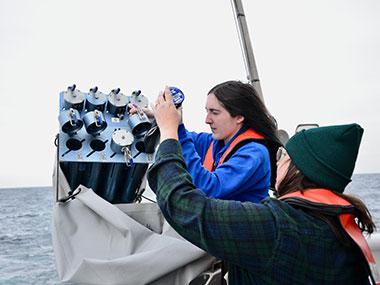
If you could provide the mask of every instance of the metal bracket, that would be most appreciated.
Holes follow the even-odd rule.
[[[82,190],[79,186],[79,188],[75,189],[77,190],[71,191],[68,193],[69,195],[62,198],[57,201],[58,202],[65,203],[70,200],[74,200],[76,195],[78,195],[81,191]]]

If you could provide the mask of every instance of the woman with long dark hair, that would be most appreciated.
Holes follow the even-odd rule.
[[[268,195],[269,186],[274,186],[276,175],[275,154],[281,143],[276,134],[276,126],[265,106],[252,85],[236,81],[228,81],[217,85],[208,92],[206,103],[206,116],[205,123],[210,125],[211,133],[197,133],[187,131],[183,123],[179,125],[178,134],[189,173],[190,173],[196,186],[201,189],[210,197],[243,201],[259,202]]]
[[[282,155],[283,156],[279,162],[279,168],[283,167],[282,164],[287,164],[287,168],[285,177],[279,180],[277,187],[277,194],[281,200],[283,200],[291,204],[295,207],[301,209],[307,213],[322,220],[327,223],[338,240],[343,244],[349,247],[353,245],[349,235],[347,233],[341,226],[341,221],[339,217],[338,210],[342,210],[343,213],[345,208],[340,208],[336,205],[330,209],[326,204],[324,211],[317,206],[313,207],[309,205],[310,201],[302,205],[300,201],[296,199],[292,201],[293,197],[303,198],[309,194],[305,191],[311,190],[316,193],[321,193],[321,190],[315,190],[323,188],[309,179],[299,171],[294,163],[286,153],[286,149],[281,149]],[[346,208],[347,212],[352,212],[356,214],[359,229],[363,232],[367,232],[369,234],[373,233],[376,227],[372,219],[372,217],[364,203],[359,198],[345,194],[340,191],[329,190],[329,192],[323,191],[329,195],[336,196],[335,198],[340,200],[339,197],[347,201],[347,205],[351,204],[352,205]],[[296,197],[293,193],[297,193]]]

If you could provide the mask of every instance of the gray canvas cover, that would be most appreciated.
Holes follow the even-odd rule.
[[[133,285],[144,284],[187,284],[211,266],[215,259],[179,236],[168,224],[164,219],[156,203],[127,204],[113,205],[100,197],[90,189],[80,185],[75,192],[81,190],[75,199],[56,203],[53,208],[52,231],[52,239],[58,274],[61,281],[88,284],[129,284]],[[68,193],[69,189],[62,172],[60,171],[59,190],[61,194]]]

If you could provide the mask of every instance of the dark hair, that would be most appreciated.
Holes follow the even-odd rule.
[[[277,190],[279,196],[298,191],[307,191],[308,189],[323,188],[311,181],[298,170],[293,162],[290,159],[290,163],[286,175],[280,183]],[[376,228],[376,226],[368,209],[360,199],[353,196],[341,193],[336,191],[331,192],[344,199],[353,205],[356,211],[357,220],[357,224],[360,230],[369,234],[373,233]],[[306,210],[304,211],[324,221],[328,224],[338,240],[346,246],[350,246],[352,243],[347,234],[341,228],[339,219],[335,216],[327,215],[314,210]]]
[[[275,158],[278,147],[282,145],[282,144],[277,135],[277,125],[274,117],[270,115],[267,109],[258,94],[255,88],[250,84],[237,81],[226,81],[228,82],[221,83],[212,88],[208,93],[208,95],[213,93],[220,103],[229,113],[233,117],[240,115],[244,117],[244,126],[252,129],[261,135],[265,138],[264,142],[260,142],[268,148],[271,162],[271,183],[273,187],[276,180],[276,158]]]
[[[229,113],[233,118],[241,114],[244,118],[244,125],[254,130],[269,140],[280,142],[276,133],[276,125],[274,120],[272,119],[263,102],[260,98],[257,92],[251,84],[245,83],[238,81],[228,81],[217,85],[210,90],[208,94],[213,93],[221,104]]]

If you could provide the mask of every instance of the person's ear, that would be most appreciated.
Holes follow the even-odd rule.
[[[244,116],[240,115],[238,115],[234,118],[236,118],[236,122],[239,124],[243,123],[245,119]]]

